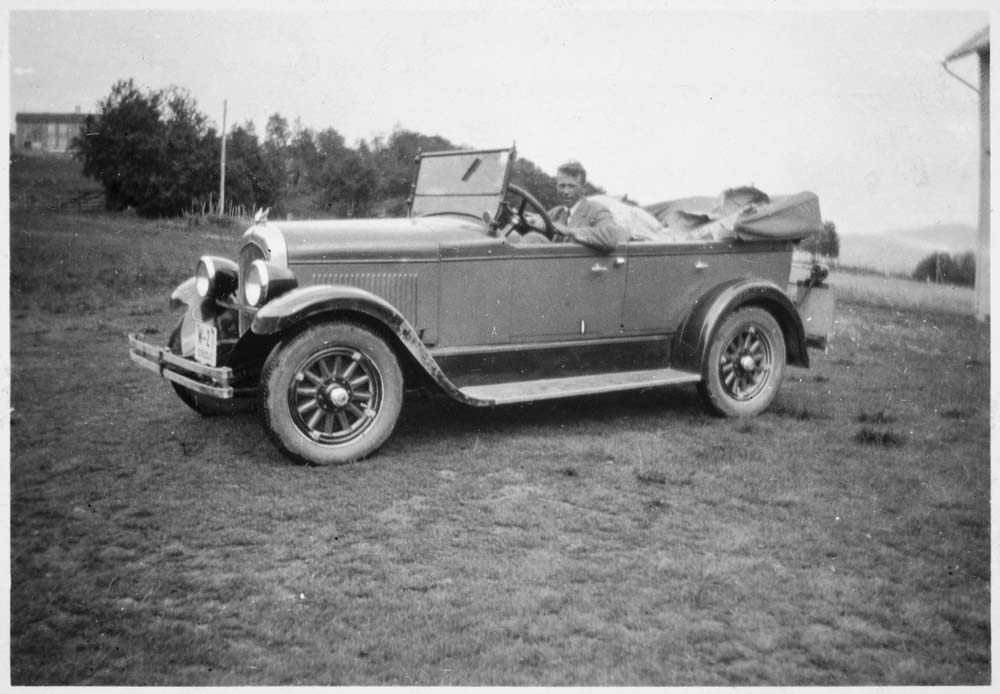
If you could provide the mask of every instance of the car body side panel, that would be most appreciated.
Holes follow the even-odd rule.
[[[621,316],[625,294],[626,268],[624,253],[603,254],[578,244],[526,244],[513,247],[514,265],[511,289],[511,338],[513,342],[527,342],[541,340],[586,340],[613,337],[621,334]]]
[[[634,338],[619,338],[599,340],[580,340],[484,347],[480,346],[462,349],[436,348],[431,350],[432,355],[450,379],[460,387],[556,377],[569,377],[664,368],[669,364],[669,340],[662,335]]]
[[[300,263],[292,267],[299,280],[299,287],[354,287],[373,294],[394,307],[413,327],[422,340],[432,345],[438,340],[438,297],[440,290],[439,267],[436,257],[431,258],[391,261],[345,262],[320,262]]]
[[[463,347],[473,345],[487,347],[507,343],[510,338],[510,295],[512,264],[508,245],[499,238],[485,237],[480,240],[443,243],[441,247],[438,339],[435,344],[443,348]]]
[[[697,301],[718,286],[735,278],[758,278],[783,287],[789,274],[791,258],[790,245],[786,243],[753,243],[733,242],[693,244],[631,242],[628,247],[628,275],[623,320],[624,334],[675,333]]]

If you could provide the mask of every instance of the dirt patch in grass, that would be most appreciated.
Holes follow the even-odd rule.
[[[773,410],[749,422],[709,416],[691,387],[482,410],[461,407],[443,398],[408,398],[394,437],[370,461],[320,470],[289,464],[270,444],[253,413],[206,420],[189,411],[162,381],[128,363],[126,333],[136,330],[165,337],[175,319],[164,309],[169,290],[203,252],[233,253],[214,233],[106,218],[18,215],[12,229],[11,400],[11,676],[14,684],[133,685],[982,685],[990,682],[989,333],[969,317],[843,303],[829,353],[812,352],[812,370],[789,369]],[[863,445],[854,439],[860,428],[905,437],[905,445]]]

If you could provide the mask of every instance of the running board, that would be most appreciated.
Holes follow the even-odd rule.
[[[485,404],[501,405],[584,395],[699,382],[702,377],[697,373],[667,368],[523,381],[489,385],[480,385],[461,388],[460,392],[467,397]]]

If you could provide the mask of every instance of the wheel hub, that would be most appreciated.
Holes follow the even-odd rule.
[[[345,407],[350,400],[350,391],[338,382],[333,382],[321,391],[327,404],[337,409]]]
[[[747,354],[742,356],[739,360],[739,365],[745,373],[753,373],[756,367],[756,363],[754,359],[751,355]]]

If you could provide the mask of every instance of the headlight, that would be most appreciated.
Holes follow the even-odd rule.
[[[238,266],[228,259],[209,256],[202,256],[198,262],[195,274],[195,285],[200,298],[216,298],[225,297],[236,289],[238,282]]]
[[[252,306],[260,306],[265,295],[268,278],[267,267],[266,263],[260,260],[256,260],[251,265],[245,280],[245,296],[248,304]]]
[[[285,268],[271,264],[259,258],[251,264],[245,278],[244,295],[248,304],[255,307],[261,306],[268,301],[296,286],[297,282],[291,272]]]

